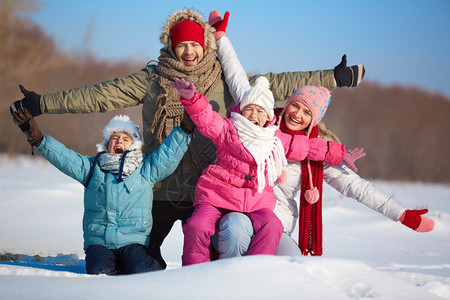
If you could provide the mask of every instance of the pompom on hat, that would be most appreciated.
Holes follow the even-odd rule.
[[[111,135],[115,132],[125,132],[130,135],[133,140],[133,144],[126,150],[132,150],[139,149],[143,146],[142,135],[141,131],[138,125],[137,125],[126,115],[118,115],[113,117],[103,130],[104,139],[101,143],[96,145],[98,152],[107,151],[106,146],[110,139]]]
[[[297,89],[286,102],[285,106],[282,112],[281,112],[278,124],[281,122],[286,109],[292,101],[297,101],[302,103],[308,107],[311,112],[312,119],[308,129],[307,136],[311,132],[312,128],[318,124],[322,119],[326,111],[331,100],[329,90],[324,87],[308,86],[304,86]]]
[[[274,98],[272,93],[269,88],[270,84],[267,78],[263,76],[261,76],[256,79],[254,86],[245,92],[240,102],[240,106],[239,108],[241,112],[245,106],[250,104],[254,104],[262,107],[266,111],[269,116],[269,120],[272,120],[274,117]]]

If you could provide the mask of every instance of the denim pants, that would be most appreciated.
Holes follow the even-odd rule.
[[[218,223],[216,229],[216,234],[212,237],[212,241],[215,248],[218,251],[220,259],[246,255],[250,244],[252,241],[254,234],[252,223],[250,219],[245,214],[236,212],[232,212],[223,216]],[[300,256],[301,252],[297,244],[288,233],[283,232],[277,249],[275,255],[292,256]]]

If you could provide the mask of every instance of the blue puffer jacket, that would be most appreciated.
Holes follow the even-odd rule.
[[[190,138],[180,127],[176,127],[166,139],[161,146],[148,156],[144,155],[144,160],[130,176],[124,177],[122,182],[117,182],[117,174],[102,171],[96,163],[89,185],[84,191],[84,215],[83,219],[84,249],[91,245],[100,245],[112,249],[117,249],[126,245],[136,243],[148,246],[149,242],[149,236],[152,226],[152,214],[153,188],[155,184],[174,172],[187,149]],[[62,144],[46,134],[37,149],[39,153],[62,172],[83,184],[87,182],[89,172],[94,161],[94,157],[83,156],[67,148]]]

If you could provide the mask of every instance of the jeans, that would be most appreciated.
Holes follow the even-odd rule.
[[[219,222],[216,229],[216,233],[212,238],[214,247],[215,247],[219,254],[219,259],[246,255],[250,244],[254,236],[254,232],[251,220],[244,213],[231,212],[222,217]],[[297,244],[288,233],[283,232],[277,249],[275,255],[290,256],[300,256],[301,252]]]

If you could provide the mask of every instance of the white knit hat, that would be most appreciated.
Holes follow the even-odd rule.
[[[266,111],[269,116],[269,120],[272,120],[274,116],[274,98],[272,93],[269,88],[270,84],[267,78],[263,76],[261,76],[256,79],[254,86],[245,92],[243,97],[240,102],[240,112],[247,105],[251,104],[255,104],[261,106]]]
[[[127,115],[118,115],[113,117],[103,130],[103,135],[105,139],[104,139],[102,143],[96,145],[98,152],[107,151],[106,146],[110,139],[111,135],[115,132],[125,132],[129,134],[133,140],[133,144],[126,149],[129,150],[140,149],[143,145],[142,138],[142,134],[139,126],[134,123]]]

